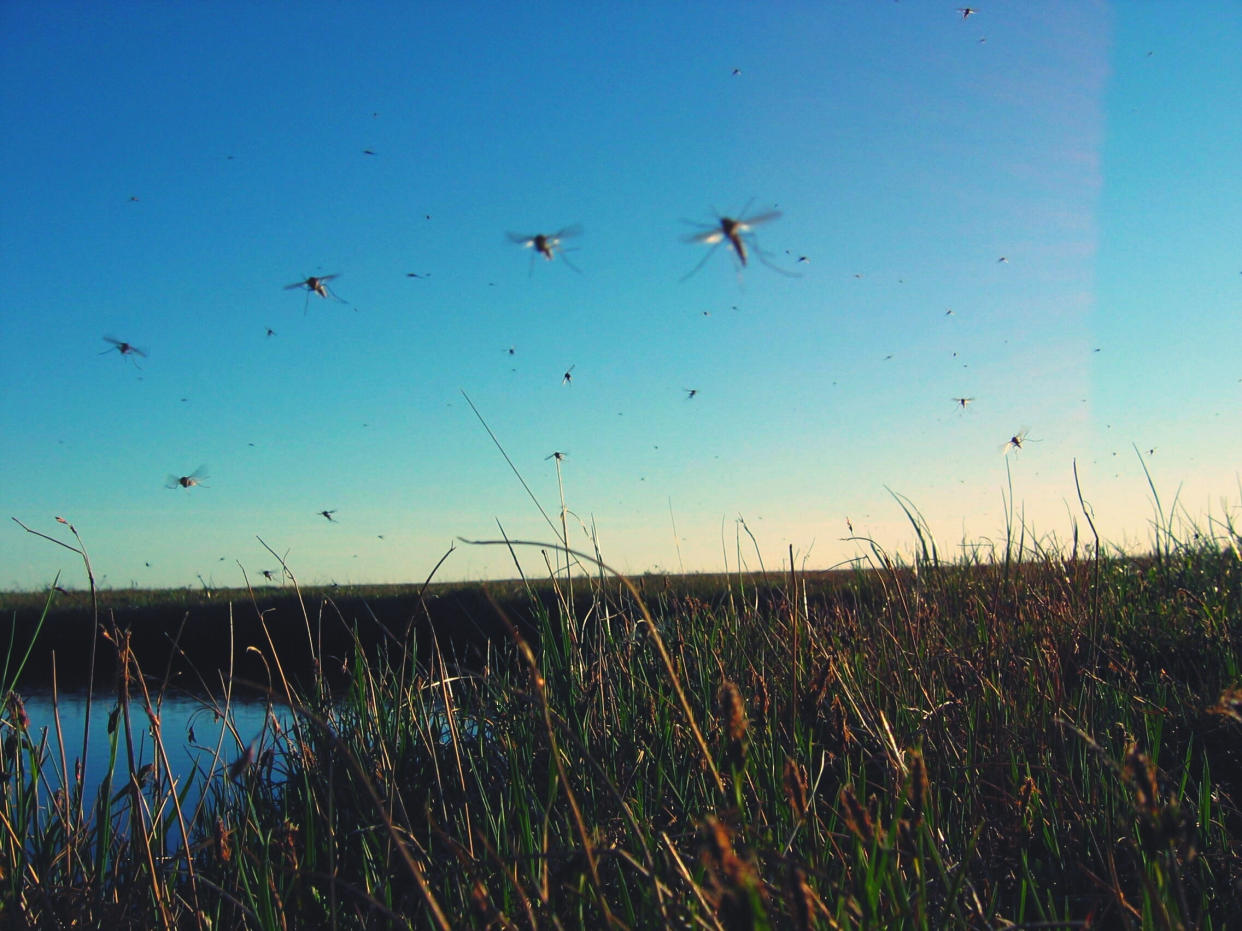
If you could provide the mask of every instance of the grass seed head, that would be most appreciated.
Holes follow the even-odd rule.
[[[922,753],[919,749],[911,749],[907,753],[909,772],[909,778],[906,790],[912,813],[912,822],[916,825],[921,822],[926,808],[929,787],[927,769]]]
[[[875,837],[875,828],[869,812],[858,800],[851,786],[845,785],[840,792],[840,801],[843,815],[847,828],[861,841],[869,847],[874,841]]]
[[[799,866],[791,865],[787,877],[788,904],[794,927],[801,931],[810,931],[816,912],[813,893],[808,884],[805,871]]]
[[[726,762],[735,769],[744,769],[749,748],[748,729],[749,724],[740,691],[735,683],[726,679],[720,687],[717,697],[718,712],[726,739]]]
[[[786,794],[791,810],[796,818],[801,818],[805,815],[808,805],[807,786],[800,766],[791,757],[786,757],[783,770],[783,781]]]

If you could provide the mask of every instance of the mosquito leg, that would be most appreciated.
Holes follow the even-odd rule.
[[[699,271],[719,247],[721,243],[717,242],[708,251],[694,268],[680,279],[679,283],[683,282],[687,280]]]

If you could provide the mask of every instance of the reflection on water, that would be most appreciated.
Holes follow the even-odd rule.
[[[202,791],[202,780],[218,753],[217,770],[242,756],[252,741],[261,739],[270,744],[272,736],[267,704],[261,701],[233,701],[226,711],[222,703],[199,697],[167,696],[154,708],[171,778],[180,784],[193,777],[191,805]],[[73,781],[76,762],[82,759],[87,707],[86,694],[59,694],[54,702],[50,692],[22,696],[30,722],[29,737],[36,747],[43,746],[43,781],[40,785],[41,794],[56,790]],[[118,739],[112,781],[113,791],[123,786],[130,770],[126,746],[123,715],[118,713],[115,696],[95,697],[91,707],[84,762],[85,799],[93,799],[108,770],[112,738],[109,732],[110,715],[115,717]],[[141,701],[132,701],[128,710],[134,770],[157,761],[149,718]],[[274,707],[273,716],[284,728],[289,713]]]

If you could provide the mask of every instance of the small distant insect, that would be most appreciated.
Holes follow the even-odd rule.
[[[166,487],[172,489],[178,488],[207,487],[203,483],[208,476],[205,466],[201,466],[192,473],[188,475],[176,476],[170,474],[166,481]]]
[[[330,522],[335,522],[332,516],[336,512],[336,508],[331,510],[323,510],[317,513],[322,516]]]
[[[680,280],[684,281],[698,272],[722,242],[728,242],[741,266],[745,268],[748,262],[748,245],[763,264],[784,275],[791,277],[799,277],[797,273],[788,271],[775,265],[767,259],[767,254],[760,249],[753,235],[753,227],[781,217],[780,211],[773,210],[751,217],[734,218],[721,215],[713,209],[718,221],[712,226],[704,226],[703,231],[683,237],[685,242],[710,244],[712,248],[694,268]],[[742,211],[743,215],[749,207],[749,202]]]
[[[111,344],[113,348],[107,349],[97,354],[100,355],[108,354],[113,351],[117,351],[122,357],[128,357],[133,361],[133,356],[140,356],[146,358],[147,352],[127,342],[116,339],[110,336],[104,336],[103,339],[107,342]]]
[[[558,462],[562,461],[569,455],[565,452],[559,451],[555,451],[545,457],[545,461],[550,459],[554,459]]]
[[[331,298],[341,303],[348,303],[329,290],[326,283],[338,277],[338,273],[322,276],[310,276],[303,280],[284,286],[284,290],[305,289],[307,293],[304,305],[304,315],[309,303],[309,297],[314,294],[326,299]]]
[[[429,273],[422,274],[411,272],[406,273],[406,277],[410,278],[421,279],[425,279],[430,277]]]
[[[572,385],[572,373],[577,364],[573,364],[563,373],[562,380],[562,384],[568,384]]]
[[[276,335],[275,330],[269,327],[266,330],[265,335],[269,338]]]
[[[507,354],[511,356],[515,355],[516,350],[514,346],[510,346],[507,350]]]
[[[955,402],[958,406],[964,410],[971,403],[976,399],[972,397],[955,397],[950,400]]]
[[[978,11],[969,7],[959,8],[957,10],[961,15],[962,20],[964,21],[972,15],[976,14]]]
[[[739,76],[743,73],[741,69],[736,67],[732,69],[732,76]]]
[[[687,400],[692,399],[697,396],[698,389],[688,388],[682,388],[687,394]]]
[[[551,261],[556,254],[560,254],[566,265],[576,272],[582,273],[568,258],[562,245],[562,240],[580,235],[582,231],[581,226],[575,224],[551,234],[540,234],[524,235],[511,232],[506,233],[510,241],[531,249],[536,253],[543,256],[547,261]],[[534,261],[534,254],[532,254],[530,266],[533,273]]]
[[[370,156],[377,155],[372,149],[362,149],[362,154]]]
[[[1001,446],[1001,451],[1002,455],[1008,454],[1012,450],[1022,450],[1024,443],[1028,441],[1029,428],[1023,427]]]
[[[1002,256],[998,258],[997,262],[1000,263],[1008,264],[1009,260],[1006,256]]]

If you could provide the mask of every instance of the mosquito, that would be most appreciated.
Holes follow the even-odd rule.
[[[568,384],[572,385],[572,373],[577,364],[573,364],[563,373],[562,380],[562,384]]]
[[[978,11],[969,7],[965,7],[956,9],[961,15],[963,21],[967,20],[972,15],[976,14]]]
[[[311,293],[326,299],[331,298],[341,303],[348,303],[331,291],[325,283],[339,277],[339,273],[322,276],[309,276],[303,280],[284,286],[284,290],[305,289],[307,293],[304,305],[304,314],[306,313]]]
[[[323,510],[317,513],[322,516],[330,522],[335,522],[335,519],[331,516],[336,512],[336,508],[331,510]]]
[[[955,402],[961,409],[965,410],[969,404],[973,402],[976,399],[972,397],[955,397],[950,399]]]
[[[165,487],[172,489],[178,488],[207,487],[203,484],[205,479],[208,478],[207,471],[205,466],[200,466],[193,472],[188,475],[177,476],[170,474],[167,479]]]
[[[140,356],[146,358],[147,352],[127,342],[116,339],[110,336],[104,336],[103,339],[108,343],[112,344],[112,348],[107,349],[97,354],[102,355],[107,354],[113,351],[117,351],[122,357],[130,357],[133,362],[132,356]]]
[[[581,275],[581,271],[568,258],[562,240],[582,235],[581,225],[575,224],[550,234],[539,233],[530,235],[505,232],[511,242],[533,250],[528,274],[533,272],[535,254],[541,255],[548,261],[552,261],[555,255],[559,254],[567,266]]]
[[[688,388],[683,388],[687,395],[686,399],[688,400],[692,399],[696,397],[698,393],[698,389]]]
[[[722,215],[713,208],[717,218],[715,225],[696,224],[704,227],[701,231],[684,237],[685,242],[710,244],[712,248],[694,268],[680,280],[684,281],[699,271],[721,243],[728,242],[743,269],[748,265],[748,245],[763,264],[788,277],[800,277],[797,273],[785,270],[769,261],[765,252],[758,246],[753,234],[753,227],[781,217],[780,211],[774,210],[751,217],[734,218]],[[749,202],[742,211],[743,215],[749,207]]]
[[[1029,431],[1029,427],[1023,427],[1001,446],[1001,451],[1002,455],[1006,455],[1012,450],[1022,450],[1024,443],[1028,441]]]

